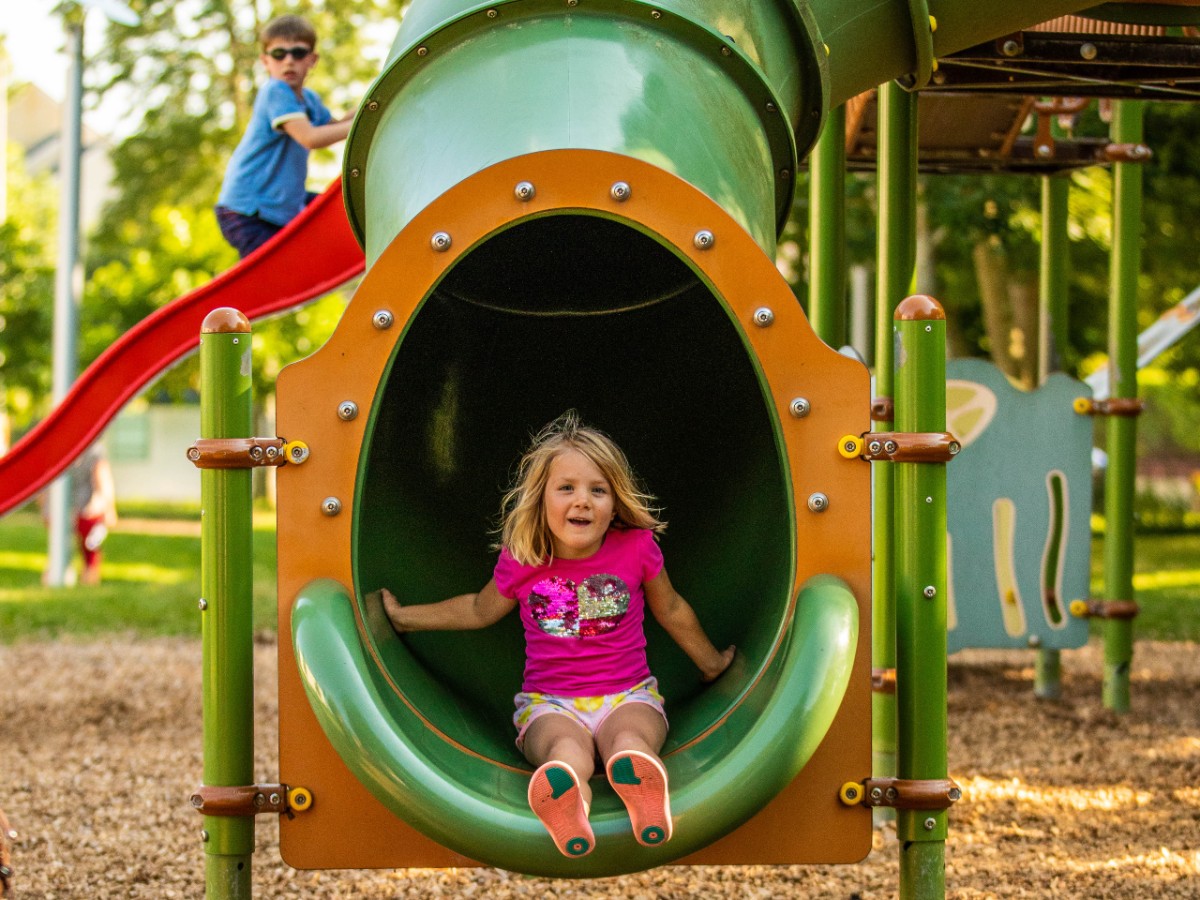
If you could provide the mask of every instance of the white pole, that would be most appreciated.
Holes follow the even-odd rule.
[[[60,164],[60,202],[52,343],[53,357],[52,380],[52,400],[55,408],[62,402],[74,382],[77,372],[78,277],[81,133],[82,125],[83,13],[82,9],[69,9],[63,12],[69,62],[64,109]],[[47,506],[49,531],[47,585],[62,586],[71,557],[72,519],[70,475],[63,475],[51,485]]]

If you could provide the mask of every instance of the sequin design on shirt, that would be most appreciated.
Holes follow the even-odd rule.
[[[624,581],[617,576],[597,573],[577,584],[571,579],[560,576],[551,576],[535,584],[527,597],[533,618],[544,633],[560,637],[589,637],[603,634],[616,628],[625,616],[630,602],[630,592]]]

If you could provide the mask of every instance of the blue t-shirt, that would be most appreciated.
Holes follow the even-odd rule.
[[[258,92],[249,126],[229,161],[217,204],[244,215],[256,215],[267,221],[282,227],[303,210],[306,200],[306,182],[309,151],[281,130],[286,122],[305,116],[315,127],[329,123],[333,117],[314,91],[302,88],[303,100],[298,98],[292,88],[283,81],[272,79]]]

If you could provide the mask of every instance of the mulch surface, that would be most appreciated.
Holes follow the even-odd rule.
[[[1031,694],[1031,654],[967,650],[950,664],[950,770],[965,792],[952,814],[947,856],[948,898],[1200,898],[1200,645],[1143,642],[1137,645],[1133,676],[1133,711],[1121,717],[1104,710],[1100,698],[1102,651],[1096,645],[1063,654],[1063,700],[1038,702]],[[5,697],[0,744],[0,802],[16,830],[14,898],[189,898],[203,896],[204,872],[199,816],[186,803],[201,774],[201,649],[194,639],[115,639],[102,642],[21,643],[0,648],[0,681]],[[553,881],[486,869],[300,872],[279,861],[277,820],[265,815],[258,822],[252,881],[256,898],[647,898],[888,898],[898,893],[897,845],[890,825],[876,832],[876,848],[864,863],[852,866],[668,867],[636,875],[590,881]],[[258,725],[256,779],[276,781],[275,647],[268,641],[256,646]]]

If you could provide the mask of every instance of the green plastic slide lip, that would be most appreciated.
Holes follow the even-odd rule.
[[[750,668],[725,676],[743,678],[765,696],[735,706],[719,729],[665,757],[671,782],[674,837],[669,843],[647,848],[634,840],[626,813],[610,790],[598,784],[591,817],[597,846],[588,857],[572,860],[560,855],[526,804],[528,773],[516,772],[458,748],[431,731],[396,693],[370,655],[357,624],[351,597],[340,583],[326,579],[311,582],[298,594],[292,614],[292,636],[302,683],[321,727],[348,767],[382,804],[422,833],[471,859],[513,871],[553,877],[596,877],[637,871],[668,863],[713,842],[748,819],[792,781],[823,739],[841,704],[853,667],[859,623],[856,601],[846,584],[830,576],[817,576],[801,588],[790,632],[756,681]]]

